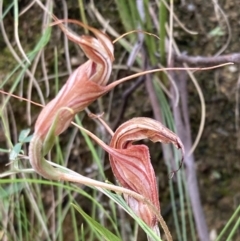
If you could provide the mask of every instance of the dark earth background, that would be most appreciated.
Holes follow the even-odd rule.
[[[239,75],[239,66],[234,65],[219,69],[195,74],[203,92],[206,103],[206,123],[201,140],[195,152],[196,165],[202,201],[208,226],[210,231],[215,230],[220,231],[232,214],[240,202],[240,163],[239,159],[240,149],[240,133],[237,133],[235,116],[236,102],[237,82]],[[191,0],[182,5],[180,1],[174,1],[175,12],[179,18],[188,28],[198,32],[197,36],[189,35],[177,26],[174,29],[174,37],[181,51],[185,51],[190,55],[213,56],[227,40],[227,29],[222,21],[222,36],[209,36],[210,31],[217,27],[219,23],[215,16],[212,1]],[[232,38],[229,45],[224,53],[239,52],[240,28],[240,0],[218,0],[219,4],[227,16],[232,30]],[[153,164],[159,179],[159,188],[162,212],[164,217],[169,225],[170,230],[173,230],[168,189],[168,176],[167,169],[163,163],[161,153],[152,156]],[[39,28],[35,28],[42,23],[39,16],[43,11],[35,7],[21,19],[20,34],[21,43],[26,48],[32,49],[35,37],[39,35]],[[134,116],[153,116],[152,108],[143,84],[131,96],[122,122]],[[200,109],[199,98],[195,89],[189,80],[189,107],[193,140],[198,130],[200,119]],[[90,155],[89,151],[83,147],[79,150],[78,144],[82,141],[82,137],[78,136],[73,149],[69,163],[76,170],[84,170],[92,164],[88,161]],[[110,24],[120,32],[124,32],[114,1],[109,1],[103,10],[101,1],[95,5],[106,18],[110,20]],[[0,76],[5,76],[15,65],[5,44],[0,36]],[[25,105],[13,99],[11,101],[14,114],[17,118],[19,130],[27,127],[25,112]],[[127,83],[122,87],[116,88],[113,107],[117,110],[121,103],[121,93],[132,84]],[[63,42],[59,30],[54,29],[51,40],[47,48],[52,49],[54,45],[59,45]],[[75,1],[68,1],[69,18],[79,18],[79,10],[76,6]],[[8,35],[13,37],[13,15],[8,14],[4,21]],[[49,51],[49,55],[45,56],[48,63],[49,69],[53,68],[53,51]],[[1,172],[8,160],[7,155],[0,154]],[[76,52],[74,45],[70,45],[70,49],[73,56],[81,60],[82,56]],[[66,68],[63,51],[59,64],[62,72]],[[0,128],[0,146],[5,145],[4,135]],[[83,124],[90,129],[96,127],[87,119]],[[95,27],[99,26],[95,19],[89,19],[89,24]],[[30,1],[19,1],[20,9],[25,7]],[[105,169],[109,180],[113,181],[111,170]],[[82,202],[82,206],[87,208],[88,204],[84,202],[84,198],[79,198],[78,202]],[[151,153],[158,153],[156,147],[150,145]],[[35,120],[40,109],[36,109],[32,119]],[[118,79],[128,73],[122,71],[118,75]],[[68,135],[68,131],[61,136],[62,142]],[[107,104],[109,96],[103,97],[103,103]],[[93,112],[97,107],[94,103],[90,108]],[[112,111],[112,122],[117,114]],[[60,19],[62,11],[59,10],[59,14],[54,12]],[[120,55],[116,45],[116,58]],[[65,234],[69,235],[66,224]],[[53,90],[50,98],[54,96]],[[47,195],[43,195],[46,199],[47,205]],[[240,241],[240,229],[238,239]],[[57,6],[59,1],[55,1]],[[38,77],[38,71],[35,76]]]

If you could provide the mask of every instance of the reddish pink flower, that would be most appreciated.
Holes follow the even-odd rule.
[[[126,201],[134,212],[150,227],[154,230],[157,230],[158,224],[157,226],[158,220],[155,211],[159,212],[160,212],[160,206],[155,174],[150,159],[149,150],[146,145],[133,145],[132,142],[148,138],[154,142],[173,143],[177,148],[181,148],[182,152],[184,151],[182,143],[176,135],[157,121],[149,118],[139,117],[141,118],[134,118],[126,122],[119,127],[114,134],[109,146],[115,150],[109,153],[110,163],[114,174],[119,183],[124,187],[136,192],[140,194],[153,204],[155,212],[147,203],[142,202],[130,196],[125,196]]]
[[[64,32],[70,39],[79,44],[89,59],[88,61],[76,69],[70,76],[66,83],[59,92],[56,97],[45,106],[39,116],[35,125],[35,134],[44,139],[46,136],[55,119],[57,118],[55,130],[55,134],[56,136],[62,133],[69,125],[76,113],[81,111],[102,95],[109,91],[109,90],[106,86],[112,70],[112,61],[114,60],[113,53],[113,44],[105,34],[93,28],[88,28],[94,33],[97,38],[89,36],[78,36],[73,34],[62,25],[60,25]]]
[[[79,112],[89,105],[98,98],[119,84],[131,78],[127,77],[112,84],[107,85],[108,80],[112,70],[113,54],[113,45],[107,36],[103,33],[91,27],[86,27],[93,32],[97,38],[86,36],[77,36],[72,33],[62,25],[63,20],[57,20],[56,24],[60,24],[60,26],[67,36],[73,41],[79,44],[89,59],[88,61],[76,69],[71,75],[56,97],[45,106],[39,116],[35,125],[35,131],[33,140],[31,142],[29,151],[30,161],[35,170],[42,175],[47,178],[57,179],[61,177],[65,180],[75,180],[71,174],[67,174],[60,169],[54,168],[43,159],[42,155],[46,154],[51,148],[52,137],[59,135],[69,126],[75,114]],[[150,159],[149,150],[146,145],[132,145],[133,142],[147,138],[154,142],[172,143],[183,151],[183,146],[180,140],[175,134],[158,122],[149,118],[133,118],[120,126],[116,131],[113,136],[109,146],[108,146],[91,133],[87,133],[100,144],[110,154],[110,163],[114,174],[121,186],[137,193],[145,198],[147,202],[125,195],[124,197],[131,208],[144,222],[156,232],[158,229],[158,213],[160,213],[160,206],[155,174]],[[50,132],[50,139],[46,137],[51,129],[55,131],[54,135]],[[68,20],[66,21],[77,23],[73,20]],[[78,22],[81,26],[85,26]],[[43,142],[47,139],[47,143]]]

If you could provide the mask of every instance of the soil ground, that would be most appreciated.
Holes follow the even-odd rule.
[[[239,118],[236,121],[236,108],[240,108],[236,103],[237,81],[239,77],[239,71],[238,66],[233,66],[197,74],[197,78],[204,94],[207,111],[205,128],[200,142],[195,152],[196,165],[202,201],[208,225],[210,231],[219,231],[230,217],[237,206],[240,202],[240,162],[239,158],[240,150],[240,131],[238,134],[235,123],[240,124]],[[198,36],[191,36],[176,26],[174,34],[177,43],[181,51],[185,51],[190,55],[212,56],[224,45],[228,37],[226,25],[223,20],[222,16],[218,19],[213,6],[213,1],[192,0],[193,1],[181,1],[186,4],[181,6],[181,2],[176,1],[175,6],[176,13],[179,18],[188,28],[198,32]],[[219,0],[219,3],[227,17],[232,31],[232,38],[225,52],[223,53],[239,52],[240,25],[240,13],[239,8],[240,4],[240,0]],[[146,98],[141,98],[145,95],[144,87],[140,87],[137,91],[131,98],[131,105],[126,109],[125,118],[143,115],[150,116],[152,113],[150,104]],[[189,106],[193,139],[196,136],[200,120],[199,107],[199,97],[190,82],[189,87]],[[26,20],[23,31],[31,31],[30,32],[28,42],[31,38],[31,34],[35,35],[34,28],[30,29],[31,26],[39,22],[36,18],[30,23]],[[159,185],[162,193],[161,197],[168,196],[163,193],[168,192],[165,187],[167,182],[167,176],[160,173],[166,180]],[[157,173],[167,172],[163,164],[153,163]],[[211,37],[211,31],[218,26],[222,26],[222,34],[217,34]],[[163,210],[168,207],[168,200],[163,198],[161,206]],[[118,24],[115,19],[111,20],[115,15],[111,11],[109,14],[110,23]],[[2,154],[1,164],[5,164],[8,158]],[[22,109],[16,106],[14,112],[21,115]],[[75,162],[77,158],[76,155],[72,155],[72,160],[69,160],[70,164]],[[51,43],[58,41],[59,37],[55,34],[55,39],[51,39]],[[0,141],[3,141],[3,134],[0,128]],[[13,22],[10,16],[6,21]],[[25,118],[18,123],[23,125]],[[0,46],[4,46],[4,42],[0,42]],[[240,232],[236,241],[240,239]],[[7,30],[10,35],[12,30]],[[1,76],[3,70],[2,65],[1,70]],[[85,160],[83,153],[82,160]],[[9,63],[6,58],[5,63]],[[74,12],[79,10],[70,10]],[[219,10],[217,14],[221,14]],[[87,167],[87,160],[85,164]]]

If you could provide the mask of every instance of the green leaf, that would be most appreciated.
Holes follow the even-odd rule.
[[[25,184],[23,183],[14,183],[12,184],[11,184],[7,187],[4,188],[0,187],[0,198],[1,200],[5,199],[9,199],[9,197],[15,194],[20,193],[25,186]]]
[[[108,241],[121,241],[118,237],[111,232],[96,221],[87,214],[78,206],[74,204],[72,204],[75,209],[82,215],[89,225],[90,226],[94,229],[92,230],[95,231],[101,235]]]
[[[218,26],[218,27],[215,28],[208,33],[209,36],[212,37],[221,36],[225,35],[225,32],[221,29],[222,28]]]
[[[33,136],[34,135],[31,135],[29,136],[24,139],[24,143],[29,143],[31,140]]]
[[[22,144],[21,143],[17,143],[13,148],[10,153],[10,157],[8,158],[12,161],[15,161],[17,157],[21,150]]]
[[[26,129],[25,129],[20,132],[19,138],[19,142],[24,143],[26,138],[27,138],[31,130],[30,128]]]

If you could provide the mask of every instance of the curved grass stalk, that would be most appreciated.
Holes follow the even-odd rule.
[[[23,49],[19,39],[18,28],[19,23],[18,19],[19,15],[18,10],[18,1],[16,0],[14,0],[14,34],[17,46],[18,46],[19,50],[23,57],[29,65],[30,63],[30,61],[25,53],[25,51]]]
[[[193,83],[194,84],[199,96],[201,105],[201,117],[200,124],[199,128],[198,133],[192,146],[187,155],[189,156],[193,153],[197,146],[199,142],[203,132],[205,123],[206,113],[206,107],[204,97],[201,88],[198,83],[195,77],[191,72],[187,70],[188,74],[190,77]],[[186,63],[185,65],[184,63],[185,67],[187,67]]]
[[[184,25],[179,19],[173,11],[173,17],[174,19],[184,31],[192,35],[196,35],[199,33],[191,30],[190,30],[184,26]],[[170,12],[171,12],[171,8],[168,3],[164,0],[161,0],[161,1],[165,6],[168,10]],[[157,0],[156,2],[159,8],[159,4],[160,4]]]
[[[222,15],[227,27],[228,32],[228,36],[226,41],[224,45],[221,48],[214,56],[218,56],[222,54],[227,48],[231,40],[232,36],[232,32],[230,24],[227,16],[223,10],[220,6],[218,2],[219,1],[213,0],[212,0],[214,5],[215,9],[217,8],[220,12]]]
[[[15,59],[19,65],[20,68],[21,66],[23,70],[22,70],[21,74],[18,78],[18,81],[15,82],[15,87],[20,80],[23,73],[26,73],[31,79],[32,77],[34,82],[33,82],[35,87],[38,92],[39,96],[41,100],[41,103],[45,104],[41,89],[40,88],[36,80],[30,71],[28,70],[29,64],[24,64],[23,61],[22,62],[19,56],[18,56],[16,52],[13,48],[7,36],[3,22],[2,20],[0,23],[0,25],[4,40],[7,45],[7,46]],[[2,14],[2,1],[0,1],[0,17]],[[2,85],[6,82],[4,80]],[[17,66],[16,69],[18,68]]]
[[[197,146],[200,140],[204,127],[205,123],[206,109],[204,97],[201,89],[196,79],[193,74],[190,70],[191,69],[186,69],[186,70],[192,81],[196,89],[200,99],[201,109],[201,118],[199,126],[199,129],[197,135],[191,148],[189,151],[188,156],[189,156],[193,153]],[[174,44],[175,50],[177,54],[180,54],[180,52],[175,43]],[[188,67],[185,63],[184,66],[185,68],[189,68]],[[169,28],[167,27],[168,32],[169,32]]]

